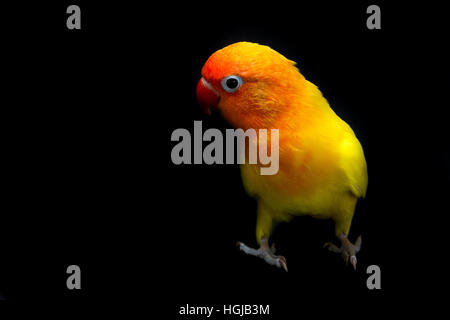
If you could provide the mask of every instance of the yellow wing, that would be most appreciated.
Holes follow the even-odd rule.
[[[341,145],[341,152],[342,156],[341,165],[350,183],[350,190],[357,198],[361,197],[365,197],[368,183],[368,179],[367,166],[363,150],[361,145],[350,127],[348,125],[347,137],[343,141]]]

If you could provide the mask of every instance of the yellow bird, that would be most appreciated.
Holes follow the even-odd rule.
[[[305,215],[323,219],[333,219],[335,223],[335,233],[341,243],[341,248],[326,242],[330,251],[338,252],[356,269],[356,253],[360,250],[361,236],[352,244],[347,238],[358,198],[365,196],[368,180],[367,167],[362,147],[350,126],[337,116],[318,88],[312,83],[305,79],[296,67],[294,62],[267,46],[246,42],[238,42],[217,51],[209,57],[202,70],[202,76],[197,87],[197,99],[207,113],[212,108],[217,108],[228,122],[236,128],[249,129],[279,129],[279,171],[274,175],[260,175],[261,164],[241,164],[241,175],[246,191],[258,200],[256,234],[260,247],[257,251],[240,242],[238,247],[246,253],[260,257],[270,264],[287,269],[286,259],[282,256],[276,256],[274,250],[268,244],[274,221],[287,221],[294,216]]]

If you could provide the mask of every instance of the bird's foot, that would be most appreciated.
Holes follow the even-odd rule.
[[[261,258],[269,264],[274,266],[281,267],[287,272],[288,271],[285,257],[275,255],[275,246],[269,247],[268,241],[268,237],[263,237],[260,242],[260,249],[255,249],[251,248],[241,242],[237,242],[237,245],[240,250],[249,255],[252,255]]]
[[[348,264],[349,260],[355,270],[356,270],[356,266],[357,262],[356,255],[360,250],[361,246],[361,236],[359,236],[354,244],[351,243],[345,235],[342,232],[339,236],[341,243],[341,247],[338,247],[332,243],[329,242],[325,243],[324,248],[328,248],[328,250],[336,253],[340,253],[347,264]]]

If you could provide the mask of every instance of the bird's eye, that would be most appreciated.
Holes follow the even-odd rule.
[[[232,93],[239,89],[239,88],[243,83],[243,81],[241,77],[234,75],[229,75],[231,76],[224,77],[221,82],[221,84],[224,90],[230,93]]]

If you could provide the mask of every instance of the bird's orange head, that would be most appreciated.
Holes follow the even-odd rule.
[[[277,118],[290,108],[292,102],[301,91],[305,80],[296,67],[294,62],[267,46],[246,42],[238,42],[217,51],[209,57],[202,70],[202,77],[197,86],[197,98],[204,111],[209,114],[211,108],[218,108],[226,120],[235,127],[244,128],[251,128],[272,127]]]

